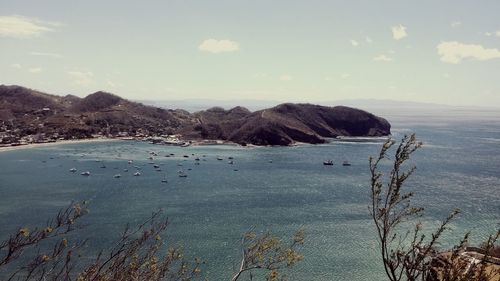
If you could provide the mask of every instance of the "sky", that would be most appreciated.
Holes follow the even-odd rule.
[[[461,0],[384,0],[378,1],[296,0],[179,0],[143,1],[93,0],[79,1],[57,0],[0,0],[0,84],[20,85],[58,95],[72,94],[82,96],[101,90],[111,92],[126,98],[138,100],[216,99],[221,100],[266,100],[296,102],[315,102],[351,99],[383,99],[457,105],[491,106],[500,104],[500,0],[467,1]]]

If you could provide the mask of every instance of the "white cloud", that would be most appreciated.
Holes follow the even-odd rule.
[[[351,38],[350,42],[352,46],[357,47],[359,44],[360,43],[355,40],[352,40]]]
[[[488,37],[490,37],[494,34],[490,32],[489,32],[485,32],[484,35]]]
[[[374,41],[369,37],[367,36],[365,39],[365,40],[367,43],[371,43]]]
[[[280,76],[279,79],[281,81],[290,81],[294,78],[293,77],[287,74],[284,74]]]
[[[55,31],[55,28],[61,25],[60,23],[50,22],[40,20],[35,18],[31,18],[15,15],[11,16],[0,16],[0,37],[5,37],[18,38],[20,39],[37,37],[47,32],[51,32]]]
[[[27,70],[31,73],[39,73],[43,70],[42,69],[41,67],[34,67],[30,68]]]
[[[387,56],[383,54],[382,54],[380,55],[379,55],[373,58],[374,61],[378,61],[389,62],[394,60],[392,58]]]
[[[462,23],[459,21],[455,21],[453,22],[449,25],[453,28],[459,27]]]
[[[399,26],[394,26],[390,29],[392,29],[393,38],[396,40],[399,40],[404,38],[408,36],[406,30],[407,28],[404,26],[400,24]]]
[[[79,71],[69,71],[67,73],[75,84],[82,86],[87,86],[93,83],[94,82],[93,79],[94,74],[93,73],[89,71],[85,72]]]
[[[204,51],[213,53],[230,52],[238,51],[239,49],[239,45],[237,42],[229,40],[223,39],[225,40],[207,39],[200,44],[198,48],[200,51]]]
[[[15,63],[10,66],[17,69],[21,69],[22,68],[21,64],[17,63]]]
[[[60,54],[54,53],[38,52],[33,51],[33,52],[28,53],[33,56],[41,56],[53,58],[60,58],[64,57]]]
[[[342,73],[340,77],[343,79],[346,79],[350,77],[350,74],[346,73],[343,74]]]
[[[471,59],[483,61],[498,58],[500,58],[500,52],[497,48],[486,49],[481,45],[469,44],[465,44],[454,41],[449,42],[442,42],[437,45],[437,49],[438,53],[441,57],[440,60],[447,63],[456,64],[460,63],[463,59]]]
[[[495,32],[495,36],[498,37],[500,37],[500,30],[499,30]]]

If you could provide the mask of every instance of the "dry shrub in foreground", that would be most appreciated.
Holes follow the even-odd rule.
[[[399,281],[403,280],[412,281],[437,281],[495,281],[500,280],[500,274],[496,268],[489,263],[489,254],[494,247],[500,232],[490,237],[486,243],[486,252],[475,260],[468,259],[466,247],[468,240],[468,235],[449,253],[437,253],[436,247],[441,236],[446,229],[448,225],[459,212],[456,210],[443,220],[437,230],[428,236],[423,232],[421,223],[415,220],[422,215],[424,209],[413,205],[411,200],[415,194],[405,188],[405,182],[416,170],[415,166],[408,166],[407,162],[412,154],[421,147],[422,143],[417,141],[415,134],[403,137],[396,149],[389,174],[385,178],[379,167],[380,163],[387,158],[389,150],[395,145],[395,141],[389,140],[384,144],[377,158],[370,158],[371,186],[371,201],[370,210],[372,218],[375,223],[380,252],[385,272],[390,281]]]
[[[0,244],[0,279],[29,281],[40,280],[50,280],[54,281],[71,280],[83,281],[176,280],[187,281],[204,279],[201,275],[202,260],[196,258],[192,261],[186,261],[181,247],[167,245],[161,236],[166,231],[169,224],[168,220],[163,218],[161,211],[154,212],[149,219],[135,228],[126,227],[118,240],[108,250],[100,252],[90,263],[77,254],[87,241],[71,242],[67,235],[83,227],[78,224],[79,219],[88,213],[87,205],[83,203],[76,203],[59,212],[57,216],[43,228],[30,229],[23,227]],[[239,280],[243,273],[261,270],[269,281],[285,280],[286,276],[279,271],[283,268],[293,266],[304,257],[296,250],[304,241],[304,232],[300,229],[288,245],[269,233],[258,235],[252,232],[247,233],[242,240],[243,254],[239,269],[232,278],[233,281]]]
[[[10,236],[6,241],[0,242],[0,276],[6,280],[50,280],[57,281],[61,280],[96,281],[119,280],[191,280],[200,274],[200,260],[196,259],[192,262],[187,262],[180,247],[169,247],[162,241],[161,234],[167,229],[168,220],[161,218],[161,211],[154,212],[148,220],[134,229],[127,226],[120,238],[110,250],[99,253],[90,264],[82,264],[82,258],[76,253],[87,241],[70,242],[66,235],[82,227],[76,223],[80,218],[89,212],[85,204],[76,203],[59,212],[55,219],[49,222],[46,227],[31,229],[24,227],[19,229],[17,233]]]

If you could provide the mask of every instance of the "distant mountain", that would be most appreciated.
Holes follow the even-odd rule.
[[[364,111],[343,106],[329,107],[307,104],[282,104],[274,107],[253,112],[240,106],[227,110],[217,107],[192,113],[180,109],[172,110],[149,106],[127,100],[106,92],[97,92],[82,98],[68,95],[64,97],[46,94],[19,86],[0,86],[0,135],[10,141],[17,138],[43,135],[50,138],[87,138],[97,134],[109,136],[158,136],[168,134],[180,134],[184,140],[199,140],[204,139],[229,141],[242,144],[269,145],[289,145],[296,142],[313,143],[324,143],[326,138],[341,136],[380,136],[390,134],[390,124],[384,119]]]

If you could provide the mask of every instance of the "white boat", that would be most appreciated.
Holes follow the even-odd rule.
[[[333,165],[333,161],[331,160],[326,160],[328,161],[324,161],[323,164],[324,165],[329,165],[329,166]]]
[[[219,156],[218,158],[217,156],[217,160],[223,160],[223,158]]]
[[[84,171],[86,172],[82,172],[81,175],[85,176],[89,176],[90,174],[90,172],[88,171]]]
[[[133,160],[128,160],[128,164],[132,164],[133,162]]]
[[[75,168],[71,168],[69,171],[74,173],[75,172],[78,170]]]
[[[166,173],[164,177],[161,181],[163,183],[167,183],[168,181],[167,180]]]
[[[114,178],[120,178],[121,176],[121,174],[116,174],[115,173]]]
[[[341,165],[346,166],[351,166],[351,164],[347,161],[343,161],[343,164]]]
[[[180,170],[178,171],[179,177],[187,177],[187,176],[186,172],[185,174],[183,170]]]
[[[139,176],[142,174],[138,171],[133,174],[135,176]]]
[[[228,164],[233,164],[235,163],[231,160],[232,161],[228,161]]]

